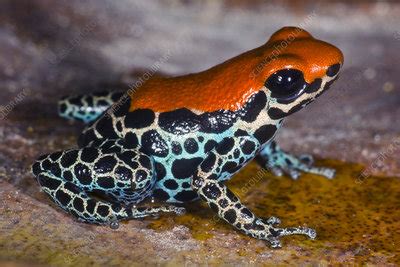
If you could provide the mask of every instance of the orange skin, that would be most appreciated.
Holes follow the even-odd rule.
[[[314,38],[307,32],[299,28],[293,27],[285,27],[273,34],[266,44],[244,53],[202,72],[177,77],[163,78],[159,77],[151,79],[130,94],[131,100],[130,112],[137,109],[150,109],[156,112],[166,112],[181,108],[186,108],[203,112],[210,112],[218,110],[225,110],[236,111],[244,105],[250,96],[262,88],[268,77],[280,69],[291,68],[297,69],[303,72],[305,80],[310,84],[314,79],[323,77],[326,73],[328,67],[334,64],[343,64],[343,54],[339,49],[332,45]]]

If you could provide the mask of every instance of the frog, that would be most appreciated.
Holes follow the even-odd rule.
[[[275,137],[285,118],[308,105],[329,89],[332,83],[336,80],[343,65],[343,54],[336,46],[315,38],[306,30],[296,27],[285,27],[273,33],[266,43],[201,72],[178,76],[150,78],[138,86],[132,86],[125,92],[117,91],[87,94],[62,98],[59,102],[59,113],[63,118],[80,120],[87,124],[78,139],[78,147],[47,154],[38,158],[32,166],[32,172],[40,187],[57,205],[83,222],[118,227],[119,221],[158,216],[162,213],[183,214],[185,210],[184,205],[203,200],[219,218],[246,235],[264,241],[273,248],[281,248],[281,236],[302,235],[312,239],[316,239],[316,231],[308,227],[280,227],[281,220],[276,217],[259,217],[246,206],[228,187],[225,183],[254,159],[277,176],[287,175],[293,179],[298,179],[302,173],[310,173],[331,179],[336,174],[334,169],[316,166],[311,154],[296,156],[285,151],[275,142]],[[157,199],[158,205],[147,203],[148,199]]]

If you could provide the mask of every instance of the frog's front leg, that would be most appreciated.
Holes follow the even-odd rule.
[[[247,235],[270,242],[272,247],[281,247],[279,237],[288,235],[299,234],[306,235],[310,238],[315,238],[316,234],[313,229],[303,227],[277,228],[276,225],[280,223],[279,219],[275,217],[264,219],[258,217],[241,203],[239,199],[218,179],[225,173],[230,173],[231,175],[239,169],[243,164],[251,159],[255,148],[256,141],[244,137],[234,140],[229,138],[214,150],[210,151],[205,159],[200,165],[196,173],[192,179],[192,188],[197,191],[200,197],[207,202],[210,207],[218,214],[218,216],[236,228]]]
[[[335,170],[330,168],[319,167],[315,167],[313,157],[310,155],[304,155],[297,157],[285,152],[277,145],[275,141],[272,141],[261,150],[259,154],[261,164],[262,164],[273,172],[276,176],[282,176],[284,173],[289,175],[293,179],[299,179],[301,172],[311,173],[323,176],[331,180],[335,175]]]
[[[183,208],[170,206],[154,207],[138,207],[132,206],[152,194],[152,190],[155,182],[154,169],[152,159],[138,150],[127,146],[123,140],[110,140],[104,142],[98,147],[86,147],[79,149],[74,149],[58,152],[40,157],[32,167],[32,171],[44,192],[48,194],[52,200],[62,208],[84,221],[92,223],[108,223],[126,219],[139,218],[157,214],[161,212],[170,212],[183,213]],[[102,196],[102,200],[93,196],[92,193]]]

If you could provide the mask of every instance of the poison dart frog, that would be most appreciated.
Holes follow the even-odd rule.
[[[327,90],[336,79],[343,64],[343,54],[335,46],[317,39],[304,30],[296,27],[285,27],[273,34],[265,44],[202,72],[176,77],[156,77],[124,93],[115,92],[66,97],[59,101],[59,112],[62,117],[82,120],[88,124],[78,140],[78,147],[42,156],[33,164],[32,171],[42,189],[60,207],[85,222],[118,226],[119,221],[157,215],[162,212],[183,213],[185,209],[178,204],[201,199],[222,219],[246,235],[269,242],[272,247],[281,247],[280,237],[295,234],[305,235],[312,239],[316,237],[316,231],[306,227],[279,228],[280,221],[277,217],[263,218],[259,217],[246,207],[224,183],[253,159],[257,157],[263,165],[277,175],[287,174],[296,180],[302,171],[332,178],[336,172],[330,168],[315,167],[311,156],[295,156],[283,151],[273,140],[285,117],[303,108]],[[143,200],[155,197],[166,205],[160,206],[138,206]],[[103,197],[94,197],[93,192]]]

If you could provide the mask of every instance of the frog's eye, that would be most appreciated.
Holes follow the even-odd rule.
[[[265,83],[265,85],[271,92],[271,97],[276,98],[280,100],[285,100],[290,101],[296,98],[303,93],[306,87],[306,83],[304,79],[303,73],[299,70],[293,69],[284,69],[276,72],[269,77]]]

